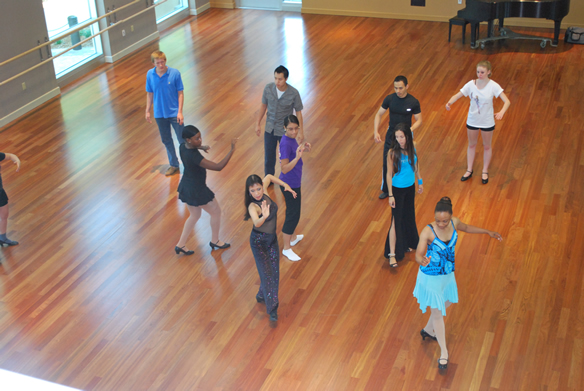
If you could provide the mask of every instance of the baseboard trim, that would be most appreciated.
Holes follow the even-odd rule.
[[[211,6],[210,2],[209,2],[200,7],[196,8],[191,8],[190,11],[190,15],[198,15],[210,9],[211,7]]]
[[[434,22],[449,22],[450,17],[434,15],[419,15],[395,14],[384,12],[373,12],[350,10],[337,10],[317,8],[312,8],[302,7],[301,12],[308,14],[316,14],[340,16],[370,17],[403,20],[429,21]],[[505,26],[529,27],[538,28],[554,28],[554,21],[530,18],[511,18],[505,20]],[[560,26],[563,30],[574,23],[570,24],[563,22]]]
[[[211,8],[218,8],[231,9],[235,9],[235,3],[233,0],[229,1],[217,1],[211,0],[210,3],[209,2]]]
[[[105,56],[105,62],[113,63],[130,54],[137,50],[143,46],[152,42],[159,38],[159,32],[157,31],[133,44],[112,56]]]
[[[38,98],[32,101],[11,113],[4,117],[0,119],[0,128],[29,112],[53,98],[60,95],[60,88],[56,87]]]

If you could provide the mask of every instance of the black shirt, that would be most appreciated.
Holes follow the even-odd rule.
[[[196,186],[206,187],[206,169],[199,165],[204,158],[198,149],[188,149],[183,142],[179,147],[179,151],[181,159],[184,165],[184,171],[182,180],[187,181]]]
[[[396,93],[394,93],[387,96],[383,101],[381,107],[385,109],[389,109],[389,125],[388,130],[393,130],[398,123],[406,123],[410,128],[412,124],[412,115],[421,114],[420,102],[414,97],[408,93],[405,98],[399,98]]]

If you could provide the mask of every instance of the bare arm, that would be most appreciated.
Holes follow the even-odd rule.
[[[259,110],[258,115],[256,122],[256,135],[259,137],[261,134],[261,121],[267,110],[267,105],[263,103],[262,103]]]
[[[461,94],[463,93],[459,91],[457,94],[453,95],[447,103],[446,106],[446,110],[450,110],[452,104],[456,102],[459,99],[465,95]]]
[[[147,92],[147,100],[145,114],[145,119],[150,123],[152,123],[150,112],[152,106],[153,98],[153,93],[149,92]]]
[[[298,143],[301,145],[305,138],[304,133],[303,119],[302,112],[303,111],[296,111],[296,115],[299,121],[299,130],[298,134],[296,138]]]
[[[393,166],[393,154],[392,150],[389,150],[386,159],[387,169],[386,182],[388,187],[389,197],[389,203],[392,208],[395,208],[395,199],[393,194],[392,193],[392,188]]]
[[[411,127],[411,129],[412,133],[421,126],[422,122],[422,113],[419,113],[414,115],[415,122],[414,123]]]
[[[419,167],[419,160],[418,158],[418,162],[416,165],[415,173],[418,184],[418,193],[421,194],[423,193],[423,184],[419,182],[423,180],[422,179]]]
[[[177,118],[177,122],[182,125],[183,123],[184,125],[183,107],[184,103],[184,91],[178,91],[178,99],[179,105]]]
[[[299,145],[296,152],[296,156],[295,158],[291,160],[287,159],[281,159],[281,170],[283,174],[286,174],[292,170],[296,165],[302,156],[303,150],[304,152],[304,145]]]
[[[416,251],[415,256],[416,262],[422,266],[427,266],[431,259],[426,257],[428,243],[433,239],[433,234],[428,226],[425,226],[420,235],[419,242]]]
[[[492,237],[502,241],[502,237],[499,233],[485,229],[466,224],[461,221],[457,218],[453,216],[453,221],[455,226],[457,230],[468,233],[473,234],[487,234]]]
[[[12,161],[17,166],[16,171],[19,171],[21,163],[19,158],[15,155],[10,153],[5,153],[6,158]]]
[[[511,103],[507,96],[502,92],[499,97],[504,101],[504,105],[502,109],[497,114],[496,112],[495,117],[497,120],[501,120],[509,107]]]
[[[288,191],[292,193],[294,198],[296,198],[296,192],[292,190],[290,186],[286,183],[278,178],[270,174],[268,174],[263,180],[263,185],[264,189],[267,189],[271,182],[284,187],[285,191]]]
[[[221,171],[227,164],[231,158],[235,149],[235,145],[238,139],[234,138],[235,139],[232,139],[231,149],[230,150],[224,158],[218,163],[216,163],[206,159],[204,159],[200,162],[200,166],[206,169],[212,170],[215,171]]]
[[[381,119],[383,115],[387,110],[382,107],[380,107],[374,118],[374,139],[375,143],[379,143],[382,141],[378,131],[379,126]]]

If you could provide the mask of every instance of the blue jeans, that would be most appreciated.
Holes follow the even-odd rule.
[[[172,167],[179,167],[179,163],[177,155],[175,149],[174,143],[172,139],[171,126],[174,128],[179,144],[184,142],[182,137],[182,133],[184,125],[179,124],[176,117],[171,118],[155,118],[156,122],[158,126],[161,139],[166,148],[169,162]]]
[[[274,131],[272,129],[272,133],[264,132],[264,144],[265,158],[264,165],[265,175],[269,174],[274,175],[275,173],[275,168],[277,153],[277,147],[282,137],[274,135]]]

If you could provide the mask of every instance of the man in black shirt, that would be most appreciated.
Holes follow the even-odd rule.
[[[383,157],[383,173],[381,193],[379,199],[386,199],[389,195],[389,190],[386,183],[387,167],[387,154],[392,144],[395,140],[394,133],[395,126],[400,123],[405,123],[410,127],[413,133],[422,123],[422,117],[420,105],[418,100],[407,92],[408,86],[408,82],[406,76],[397,76],[394,81],[394,87],[395,93],[388,95],[384,100],[374,119],[374,139],[377,144],[382,141],[378,130],[381,118],[385,112],[389,109],[389,126],[385,138]],[[412,114],[415,118],[415,122],[412,126]]]

